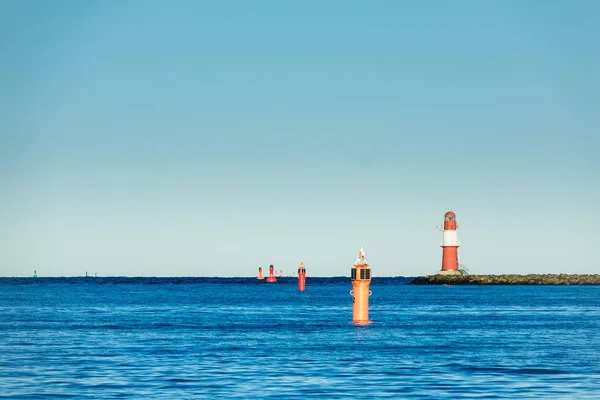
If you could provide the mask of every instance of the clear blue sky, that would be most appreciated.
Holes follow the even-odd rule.
[[[364,246],[375,276],[413,276],[436,272],[441,264],[439,225],[446,210],[455,210],[460,228],[460,261],[474,273],[600,273],[598,219],[600,200],[600,1],[120,1],[0,1],[0,276],[44,276],[97,275],[216,276],[252,276],[260,264],[293,273],[303,259],[309,276],[347,275],[360,245]]]

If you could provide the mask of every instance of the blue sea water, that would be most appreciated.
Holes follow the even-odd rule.
[[[407,286],[408,278],[373,278],[369,326],[356,326],[351,323],[352,307],[349,278],[307,278],[307,291],[298,292],[296,278],[280,278],[274,285],[251,278],[0,278],[0,397],[24,399],[35,398],[341,398],[547,398],[600,399],[600,286]]]

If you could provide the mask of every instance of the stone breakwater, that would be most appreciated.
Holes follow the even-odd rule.
[[[418,277],[409,283],[416,285],[441,285],[445,284],[456,285],[600,285],[600,274],[587,274],[583,275],[573,274],[532,274],[526,275],[508,274],[506,275],[433,275]]]

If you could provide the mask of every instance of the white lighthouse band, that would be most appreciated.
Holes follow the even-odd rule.
[[[457,230],[444,230],[443,233],[443,238],[441,246],[459,246],[459,244],[457,234]]]

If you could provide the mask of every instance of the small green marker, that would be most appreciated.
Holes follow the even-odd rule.
[[[38,271],[34,270],[34,276],[32,277],[37,278],[37,272]]]
[[[88,272],[86,270],[86,275],[84,276],[88,277]]]

